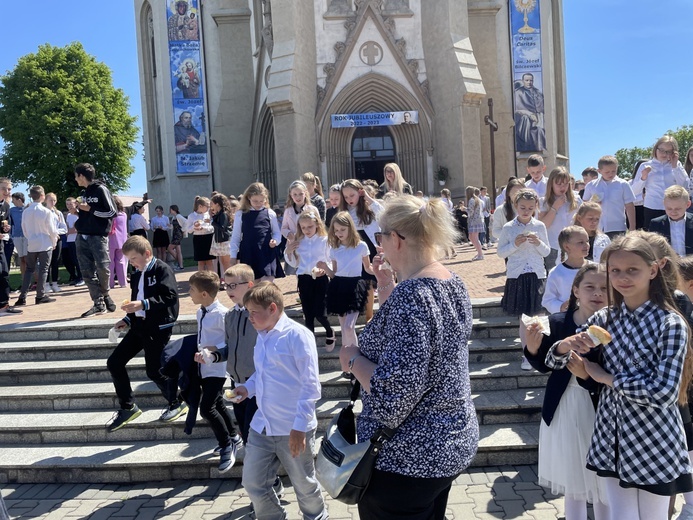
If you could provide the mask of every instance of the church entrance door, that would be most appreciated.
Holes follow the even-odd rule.
[[[361,180],[372,179],[381,184],[384,180],[383,168],[388,162],[396,162],[396,152],[393,138],[388,127],[381,127],[361,127],[356,129],[352,141],[352,155],[354,178]]]

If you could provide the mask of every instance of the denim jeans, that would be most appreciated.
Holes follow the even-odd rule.
[[[48,271],[50,266],[52,250],[39,252],[28,252],[26,256],[26,269],[23,276],[22,285],[20,293],[21,297],[26,298],[34,273],[38,269],[36,291],[36,298],[39,299],[45,296],[45,287],[48,275]]]
[[[294,488],[299,507],[305,520],[324,520],[329,518],[315,474],[313,455],[315,451],[315,429],[306,433],[306,450],[294,459],[289,451],[289,436],[269,436],[257,432],[251,428],[249,434],[243,465],[243,473],[242,482],[254,506],[256,518],[264,520],[284,520],[288,517],[272,487],[275,480],[280,463],[284,466]]]
[[[109,296],[110,262],[108,244],[108,237],[104,237],[95,235],[86,235],[78,234],[75,242],[78,262],[82,276],[88,288],[91,298],[95,305],[103,305],[105,297]]]

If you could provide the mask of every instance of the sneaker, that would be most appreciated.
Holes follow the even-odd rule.
[[[174,420],[188,412],[188,405],[184,402],[179,403],[175,402],[163,411],[159,419],[165,422],[169,422]]]
[[[527,371],[533,370],[533,368],[531,365],[524,356],[522,357],[521,368],[522,370]]]
[[[41,304],[55,302],[56,300],[46,295],[43,296],[43,297],[35,299],[35,304]]]
[[[142,412],[135,403],[131,409],[122,409],[115,412],[110,422],[106,426],[108,433],[113,432],[121,428],[133,420],[140,416]]]
[[[74,279],[70,279],[69,281],[69,285],[71,286],[75,286],[78,280]]]
[[[78,287],[80,286],[84,286],[85,284],[86,283],[82,280],[78,280],[74,285]]]
[[[111,297],[107,295],[107,296],[104,297],[104,303],[107,311],[110,312],[115,312],[117,308]]]
[[[485,244],[481,246],[482,248],[482,250],[488,250],[488,246]]]
[[[237,434],[234,438],[231,439],[231,442],[236,445],[236,450],[240,449],[243,445],[243,441],[241,437]],[[222,450],[221,446],[217,445],[214,449],[212,453],[213,456],[217,457],[221,455]]]
[[[54,293],[58,293],[61,292],[61,288],[59,286],[57,282],[53,282],[51,285]]]
[[[279,476],[276,476],[275,480],[272,487],[278,499],[282,498],[285,492],[285,489],[283,484]]]
[[[20,296],[15,302],[14,306],[25,306],[26,304],[26,297],[24,296]]]
[[[0,307],[0,314],[19,314],[23,313],[23,311],[7,304],[6,306]]]
[[[230,470],[233,466],[236,460],[236,453],[237,449],[235,443],[231,442],[230,445],[222,449],[220,455],[220,462],[218,468],[220,475]]]
[[[44,289],[45,294],[54,292],[54,291],[49,282],[46,282]]]
[[[84,318],[96,315],[104,314],[107,312],[105,306],[94,305],[94,306],[87,311],[82,314],[81,317]]]
[[[471,261],[477,261],[484,260],[484,256],[482,255],[477,255],[471,259],[473,260]]]

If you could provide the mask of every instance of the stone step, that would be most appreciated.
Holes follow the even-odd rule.
[[[161,409],[143,410],[142,416],[124,428],[112,433],[106,433],[105,424],[112,418],[113,410],[84,409],[75,410],[3,413],[0,425],[0,445],[67,443],[98,443],[167,440],[186,440],[192,438],[204,438],[213,439],[213,434],[203,419],[198,416],[196,425],[190,437],[183,432],[185,417],[167,423],[159,420]],[[538,422],[545,389],[535,388],[503,391],[490,391],[472,395],[480,425]],[[347,404],[347,399],[322,399],[317,403],[318,431],[323,433],[333,417]],[[357,414],[361,409],[361,402],[357,401],[355,408]]]
[[[19,410],[51,410],[101,408],[111,409],[116,407],[116,400],[108,369],[101,360],[78,360],[72,361],[4,363],[0,373],[0,411]],[[485,390],[503,390],[544,387],[548,376],[534,371],[522,371],[518,362],[490,362],[469,364],[472,392]],[[128,370],[138,402],[145,407],[164,406],[158,390],[154,384],[146,380],[144,358],[136,358],[130,361]],[[346,398],[349,394],[349,381],[341,376],[342,372],[337,365],[337,369],[321,371],[322,398]],[[336,364],[337,358],[324,358]]]
[[[116,346],[106,338],[91,338],[78,340],[41,340],[30,342],[5,342],[0,345],[0,359],[5,362],[57,361],[97,359],[106,360]],[[520,359],[522,350],[518,337],[474,339],[469,341],[469,362],[511,361]],[[315,330],[318,335],[318,350],[321,361],[323,356],[331,357],[324,350],[324,329],[320,328]],[[338,357],[338,348],[332,353],[334,357]],[[173,335],[172,340],[182,337],[182,335]],[[140,352],[137,357],[143,357],[144,353]],[[361,330],[363,326],[357,326],[357,331]],[[337,342],[339,346],[339,332]]]
[[[73,443],[38,445],[0,445],[3,455],[0,465],[0,483],[127,483],[185,479],[240,478],[244,453],[244,449],[239,450],[237,462],[232,470],[222,475],[217,472],[218,460],[210,455],[215,443],[207,439],[191,439],[183,442],[175,440],[77,444]],[[471,466],[533,464],[537,462],[538,424],[499,424],[481,426],[479,450]]]

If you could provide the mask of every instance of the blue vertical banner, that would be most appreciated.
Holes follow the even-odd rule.
[[[177,170],[178,174],[205,172],[209,171],[208,157],[209,157],[204,91],[204,77],[202,65],[200,42],[201,38],[201,21],[199,17],[198,0],[165,0],[167,4],[167,25],[171,79]]]
[[[541,24],[539,0],[509,0],[509,8],[512,43],[512,63],[515,137],[516,151],[520,153],[542,152],[546,151],[546,142],[542,66],[541,33]]]

